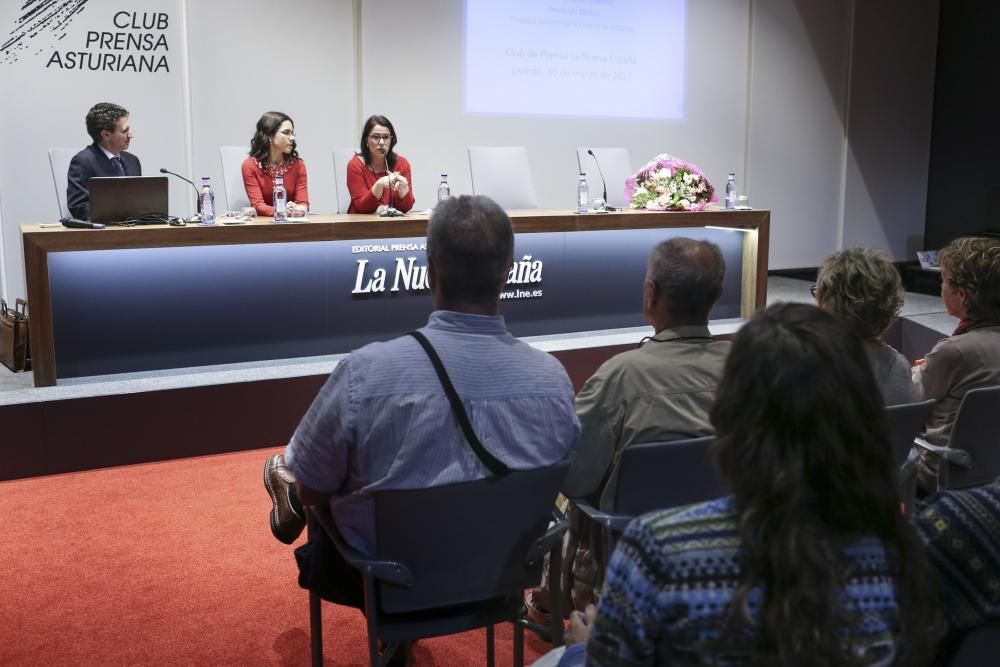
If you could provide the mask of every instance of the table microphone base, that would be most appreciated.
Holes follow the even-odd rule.
[[[377,214],[381,217],[400,217],[404,216],[404,213],[393,207],[388,207]]]

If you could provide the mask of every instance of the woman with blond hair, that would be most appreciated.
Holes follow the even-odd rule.
[[[813,293],[818,306],[845,323],[861,336],[878,385],[887,405],[893,405],[913,402],[915,394],[911,378],[911,365],[902,355],[882,340],[884,333],[897,318],[902,307],[904,290],[898,272],[885,252],[867,248],[853,248],[840,251],[827,258],[820,267]]]

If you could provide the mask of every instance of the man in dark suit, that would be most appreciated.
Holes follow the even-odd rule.
[[[92,177],[141,176],[141,164],[136,156],[126,151],[133,136],[129,121],[129,112],[122,107],[111,103],[98,103],[89,110],[86,117],[86,128],[93,141],[91,145],[82,150],[73,157],[68,168],[67,203],[71,217],[83,220],[90,219],[89,181]]]

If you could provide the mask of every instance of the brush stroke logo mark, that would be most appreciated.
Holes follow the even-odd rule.
[[[37,42],[47,37],[54,43],[65,38],[70,25],[75,17],[79,15],[86,7],[88,0],[26,0],[20,10],[21,14],[14,21],[14,27],[7,38],[0,47],[0,61],[7,63],[17,62],[22,54],[33,48],[35,57],[45,51],[45,45]]]

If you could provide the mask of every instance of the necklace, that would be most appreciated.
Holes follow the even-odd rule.
[[[265,166],[259,160],[255,159],[256,163],[261,170],[273,179],[279,177],[283,177],[292,167],[295,161],[294,160],[278,165],[269,164]]]
[[[715,340],[713,336],[680,336],[664,339],[657,339],[653,336],[647,336],[642,338],[636,348],[640,348],[647,342],[661,343],[688,340],[694,340],[713,341]]]

